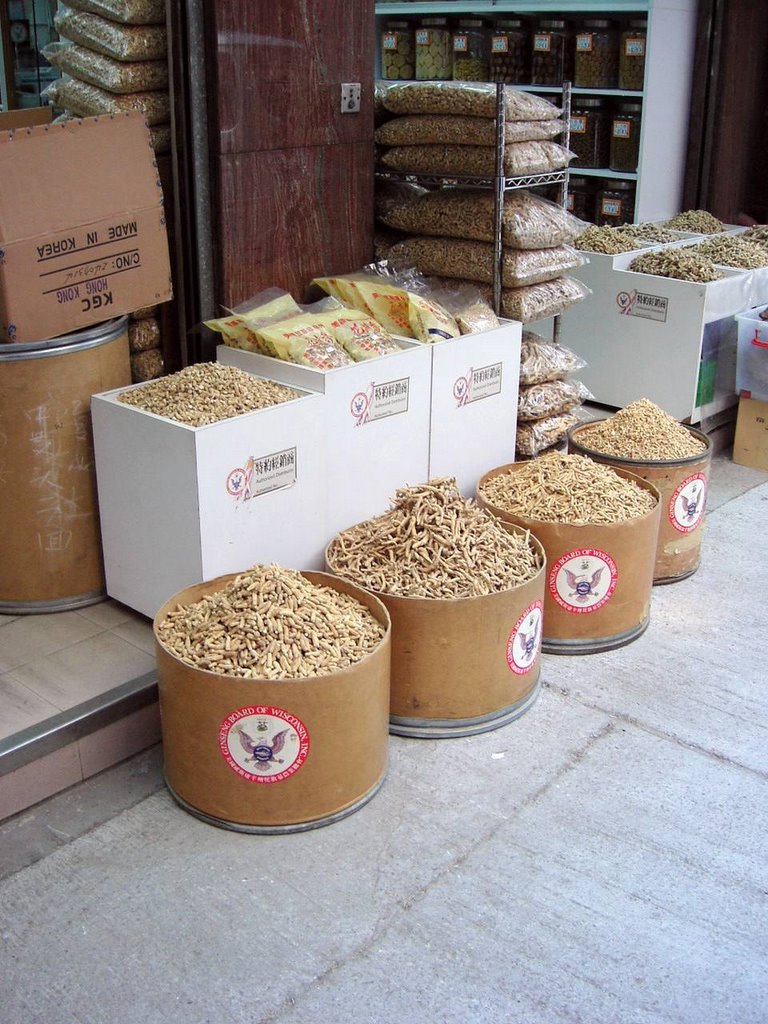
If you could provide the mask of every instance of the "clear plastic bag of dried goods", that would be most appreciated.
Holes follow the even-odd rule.
[[[128,24],[146,25],[165,24],[166,17],[165,0],[70,0],[69,6],[77,10],[100,15],[112,21]]]
[[[88,83],[74,79],[57,79],[43,90],[42,96],[50,101],[54,106],[62,108],[80,117],[120,114],[135,111],[141,113],[150,126],[168,123],[170,119],[170,101],[168,93],[164,91],[140,92],[123,95],[109,92]]]
[[[411,182],[388,180],[384,179],[376,182],[374,198],[374,211],[377,218],[383,219],[391,208],[396,208],[403,204],[408,204],[413,200],[428,194],[428,189]]]
[[[422,274],[466,279],[491,284],[494,279],[494,247],[492,243],[461,239],[416,236],[391,246],[387,261],[396,266],[413,266]],[[518,287],[554,279],[583,265],[586,259],[567,245],[548,249],[524,250],[505,250],[502,259],[502,282],[504,287]]]
[[[390,147],[382,156],[381,163],[384,168],[404,173],[463,177],[490,177],[496,174],[496,151],[494,146],[455,145],[415,145]],[[504,148],[503,173],[508,176],[522,176],[552,172],[566,167],[575,154],[559,144],[551,141],[530,141],[507,144]]]
[[[586,362],[569,348],[548,340],[531,331],[522,331],[520,375],[519,382],[521,387],[539,384],[550,381],[561,380],[587,366]]]
[[[547,449],[564,441],[570,428],[580,421],[580,417],[573,412],[566,412],[539,420],[535,422],[518,424],[516,439],[516,458],[527,457],[534,457]]]
[[[536,421],[570,411],[594,397],[583,383],[577,380],[557,380],[520,387],[518,397],[518,419],[522,422]]]
[[[147,317],[142,319],[130,322],[128,330],[129,336],[129,350],[132,354],[159,347],[161,339],[160,334],[160,326],[158,320],[153,317]]]
[[[167,33],[164,25],[129,25],[116,23],[96,14],[73,10],[60,2],[54,16],[54,27],[62,37],[99,53],[124,61],[161,60],[167,58]]]
[[[504,317],[527,323],[535,322],[563,312],[583,299],[591,293],[591,289],[575,278],[563,277],[538,284],[502,290],[501,312]]]
[[[496,128],[494,120],[457,115],[414,114],[393,118],[378,128],[374,136],[376,144],[390,146],[401,146],[431,144],[445,144],[491,146],[496,146]],[[504,128],[505,143],[553,139],[564,131],[564,123],[557,119],[532,121],[506,121]]]
[[[451,284],[430,279],[428,283],[429,287],[429,296],[452,315],[459,327],[462,335],[479,333],[499,327],[499,320],[489,303],[478,288],[469,283],[458,282]]]
[[[42,54],[52,66],[80,81],[85,82],[112,93],[124,94],[168,89],[169,78],[167,61],[138,61],[130,62],[120,61],[73,43],[51,42],[41,50]]]
[[[497,96],[496,86],[492,84],[444,81],[393,83],[384,93],[382,100],[386,109],[395,114],[440,114],[463,115],[475,117],[496,118]],[[563,111],[550,102],[532,94],[506,86],[504,90],[504,115],[506,121],[524,121],[547,120],[559,118]]]
[[[489,242],[494,241],[495,203],[493,194],[486,190],[453,187],[414,195],[409,193],[391,194],[377,212],[380,220],[390,228],[416,235],[450,237]],[[506,248],[523,249],[551,248],[572,242],[584,228],[584,223],[555,203],[524,189],[505,193],[502,215],[503,242]]]

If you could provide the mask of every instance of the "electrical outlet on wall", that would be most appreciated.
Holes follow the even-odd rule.
[[[351,113],[360,111],[361,95],[361,83],[341,83],[341,113]]]

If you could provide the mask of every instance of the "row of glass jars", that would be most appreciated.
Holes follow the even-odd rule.
[[[512,84],[557,85],[568,79],[577,87],[642,90],[645,66],[647,19],[631,19],[622,32],[608,19],[586,19],[576,32],[561,18],[541,19],[532,32],[520,18],[499,19],[492,28],[481,18],[460,19],[456,28],[450,29],[446,17],[426,17],[415,28],[407,21],[389,21],[382,36],[382,78],[389,79],[491,81]]]
[[[634,101],[619,101],[612,106],[602,97],[574,96],[571,111],[569,149],[577,155],[570,168],[577,173],[579,168],[608,168],[615,171],[636,172],[639,162],[642,103]]]
[[[576,173],[569,176],[566,206],[569,211],[582,220],[599,225],[608,225],[617,226],[634,221],[636,183],[631,180],[614,179],[580,176]]]

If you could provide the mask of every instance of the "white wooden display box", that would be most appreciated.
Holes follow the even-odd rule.
[[[592,294],[563,314],[561,341],[587,361],[588,366],[578,373],[598,403],[620,408],[640,398],[648,398],[679,420],[700,421],[702,412],[696,402],[702,352],[708,325],[732,316],[750,305],[756,287],[753,272],[725,270],[726,278],[705,285],[633,272],[625,269],[639,253],[634,251],[616,256],[588,253],[590,262],[573,273],[591,289]],[[710,415],[736,402],[725,390],[718,401],[718,407],[706,410]],[[732,361],[735,375],[735,335],[734,331],[732,360],[730,350],[723,354],[723,362]]]
[[[503,320],[498,328],[426,346],[432,354],[429,477],[454,476],[464,497],[474,497],[480,477],[488,470],[514,461],[515,453],[522,326],[518,321]]]
[[[400,341],[402,351],[325,372],[224,345],[217,346],[217,361],[300,388],[324,394],[322,412],[313,429],[326,448],[327,470],[322,511],[327,529],[327,542],[343,529],[386,511],[398,488],[424,482],[429,476],[429,442],[431,355],[427,346]]]
[[[165,600],[184,587],[260,563],[277,563],[295,569],[322,569],[327,535],[323,506],[326,484],[324,439],[321,432],[324,398],[310,393],[294,400],[206,426],[192,427],[118,402],[118,395],[132,388],[122,388],[93,396],[91,403],[98,491],[107,593],[116,600],[152,618]]]

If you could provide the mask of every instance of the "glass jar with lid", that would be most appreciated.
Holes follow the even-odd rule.
[[[621,90],[642,90],[644,86],[644,80],[647,34],[647,19],[632,19],[629,23],[627,28],[621,33],[619,48],[619,70],[618,85]]]
[[[589,178],[576,175],[570,175],[568,181],[568,187],[566,195],[566,210],[584,222],[593,222],[595,207],[595,194],[594,181]]]
[[[575,37],[574,70],[574,85],[579,87],[596,88],[615,88],[618,80],[619,46],[619,35],[612,22],[607,19],[589,19],[584,22],[582,31],[577,32]]]
[[[569,149],[577,156],[576,172],[580,168],[604,168],[609,166],[610,144],[610,119],[603,99],[599,97],[579,97],[574,97],[570,121]]]
[[[530,76],[530,42],[529,33],[523,20],[515,18],[497,21],[491,40],[490,74],[491,81],[512,84],[528,83]]]
[[[539,22],[532,36],[531,47],[531,83],[541,85],[559,85],[566,80],[573,80],[573,50],[571,34],[567,29],[565,21],[560,19],[546,19]]]
[[[452,76],[451,34],[446,17],[427,17],[422,19],[415,31],[415,65],[416,79],[421,81],[430,80],[449,80]]]
[[[414,32],[409,22],[405,21],[388,21],[381,39],[382,77],[386,80],[408,80],[413,79],[415,71],[415,45]]]
[[[475,81],[486,82],[490,80],[490,31],[483,20],[471,18],[460,20],[453,34],[453,79],[459,81]]]
[[[640,149],[640,137],[642,104],[637,102],[624,102],[619,104],[618,111],[613,117],[611,127],[611,133],[609,166],[611,170],[635,172],[638,166]]]
[[[605,182],[596,194],[595,207],[595,224],[600,225],[610,225],[615,226],[634,222],[635,182],[627,180],[614,180]]]

